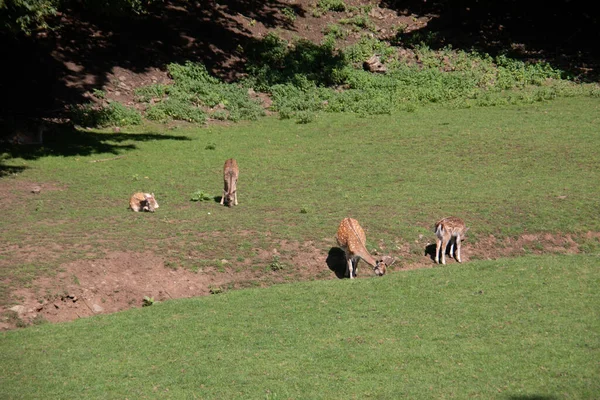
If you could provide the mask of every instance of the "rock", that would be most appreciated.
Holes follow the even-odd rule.
[[[32,187],[31,192],[35,194],[39,194],[41,191],[41,187],[36,185]]]
[[[363,68],[368,71],[371,72],[380,73],[384,73],[387,71],[387,67],[381,62],[380,57],[376,55],[372,55],[370,58],[363,63]]]
[[[20,315],[24,314],[25,312],[25,307],[21,305],[18,305],[11,307],[9,310],[13,311]]]
[[[96,313],[100,313],[104,311],[103,307],[97,304],[93,304],[92,307],[93,312]]]

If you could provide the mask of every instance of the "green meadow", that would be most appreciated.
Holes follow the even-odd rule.
[[[37,326],[0,334],[0,370],[3,398],[47,399],[52,398],[259,399],[411,398],[494,399],[594,399],[600,390],[598,361],[600,336],[598,283],[600,262],[597,255],[539,256],[455,264],[448,267],[394,272],[383,278],[320,281],[278,285],[262,289],[248,289],[200,298],[165,302],[148,307],[61,324]]]
[[[590,233],[599,233],[600,163],[600,99],[575,97],[519,106],[455,109],[433,107],[365,118],[350,114],[319,114],[310,125],[270,117],[229,125],[189,128],[146,125],[119,131],[64,130],[39,149],[10,148],[2,156],[3,191],[0,254],[0,300],[4,306],[16,303],[10,292],[17,287],[34,285],[36,277],[56,275],[62,263],[85,258],[98,258],[115,251],[153,252],[165,258],[165,265],[203,273],[206,267],[226,273],[244,268],[263,270],[271,260],[260,259],[257,249],[279,248],[283,242],[311,243],[325,254],[335,245],[333,237],[342,217],[356,217],[367,231],[368,248],[398,258],[386,277],[371,279],[362,262],[358,281],[331,279],[233,291],[207,297],[163,302],[147,307],[59,324],[43,324],[0,334],[0,398],[266,398],[372,398],[593,399],[599,392],[599,239]],[[449,214],[463,217],[470,228],[463,250],[470,262],[426,269],[406,270],[413,262],[427,260],[423,253],[427,240],[433,241],[432,223]],[[575,255],[550,254],[505,258],[501,246],[476,254],[485,238],[515,238],[527,234],[570,235],[580,252]],[[223,161],[234,156],[240,164],[239,207],[221,207]],[[154,192],[160,206],[156,213],[133,213],[127,209],[129,196],[136,191]],[[280,262],[286,266],[281,272],[294,282],[302,265],[291,265],[292,253],[282,251]],[[36,196],[23,189],[41,183],[43,192]],[[320,278],[334,275],[324,264]],[[41,250],[22,255],[27,245]],[[232,260],[225,268],[219,259]]]

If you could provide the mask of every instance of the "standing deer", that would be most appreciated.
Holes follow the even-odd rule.
[[[357,220],[350,218],[346,218],[342,220],[337,232],[336,237],[338,245],[344,250],[347,265],[345,277],[346,276],[352,279],[356,276],[356,270],[359,259],[363,260],[367,263],[372,266],[374,272],[379,276],[383,276],[386,272],[386,266],[391,265],[394,261],[391,257],[384,260],[375,260],[370,254],[365,247],[366,239],[366,235]]]
[[[435,262],[439,263],[440,251],[441,253],[441,263],[445,265],[446,264],[445,257],[446,249],[449,241],[451,245],[450,250],[450,256],[455,257],[458,262],[462,262],[460,253],[461,247],[461,239],[465,237],[465,235],[469,228],[466,227],[464,222],[461,218],[451,216],[451,217],[444,218],[436,222],[434,231],[437,237],[436,242],[436,247]],[[454,253],[454,244],[456,244],[456,253]]]
[[[231,159],[226,160],[223,170],[224,184],[224,188],[223,195],[220,202],[222,206],[225,202],[228,206],[232,206],[232,201],[234,205],[238,205],[237,192],[237,182],[239,174],[239,170],[237,162],[235,159],[231,158]]]
[[[139,192],[132,195],[129,202],[130,207],[133,211],[138,212],[143,211],[154,212],[159,206],[153,194]]]

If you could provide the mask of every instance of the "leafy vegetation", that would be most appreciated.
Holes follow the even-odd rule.
[[[138,125],[142,123],[142,118],[139,112],[132,108],[123,105],[117,102],[112,102],[107,105],[97,106],[90,104],[86,104],[72,108],[70,113],[71,119],[75,124],[85,127],[96,127],[123,126]]]
[[[171,64],[167,68],[174,81],[173,85],[156,84],[139,88],[136,93],[140,101],[148,103],[147,115],[149,119],[163,122],[172,119],[194,122],[204,122],[207,116],[217,119],[234,121],[247,120],[254,120],[263,115],[264,111],[258,101],[251,99],[246,88],[240,85],[226,84],[211,76],[203,65],[188,62],[183,65]]]
[[[213,290],[221,295],[165,302],[116,314],[77,320],[68,324],[42,325],[0,334],[0,385],[8,398],[123,398],[128,397],[230,399],[267,398],[477,398],[496,399],[519,398],[594,398],[600,390],[597,367],[600,325],[598,319],[600,270],[597,256],[548,256],[473,262],[439,268],[397,272],[382,278],[311,282],[237,291]]]
[[[58,11],[64,11],[74,7],[77,7],[89,13],[112,17],[117,17],[127,15],[144,13],[156,0],[104,0],[100,2],[95,0],[2,0],[0,3],[0,28],[17,34],[22,33],[29,35],[34,31],[52,28],[49,24],[49,20],[56,15]]]
[[[250,98],[249,92],[259,91],[268,93],[273,101],[271,108],[283,119],[292,119],[299,123],[313,122],[320,112],[336,113],[351,112],[362,116],[388,114],[397,111],[411,111],[434,104],[452,108],[462,108],[525,104],[578,95],[600,96],[600,88],[593,84],[588,85],[576,84],[567,80],[562,72],[543,62],[528,64],[502,55],[494,57],[484,54],[450,49],[433,50],[421,43],[414,46],[414,56],[418,63],[400,60],[396,48],[388,43],[363,35],[358,42],[339,51],[335,41],[347,34],[339,25],[329,25],[325,41],[320,45],[304,40],[289,42],[272,33],[244,50],[248,58],[247,77],[240,83],[226,84],[211,76],[203,65],[188,62],[184,65],[170,64],[169,71],[174,80],[174,85],[152,85],[136,90],[139,101],[147,103],[146,115],[150,120],[165,121],[172,119],[201,123],[207,118],[232,121],[253,120],[265,114],[258,101]],[[362,63],[376,53],[387,66],[387,74],[373,74],[362,69]]]

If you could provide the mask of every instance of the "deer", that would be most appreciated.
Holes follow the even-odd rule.
[[[366,235],[357,220],[350,218],[344,218],[341,222],[337,231],[336,240],[339,246],[344,251],[347,266],[345,276],[352,279],[356,276],[357,262],[361,259],[371,266],[377,276],[383,276],[386,272],[386,267],[393,264],[394,259],[390,257],[386,257],[381,260],[377,260],[370,255],[365,246],[366,242]]]
[[[223,195],[220,202],[222,206],[225,202],[230,208],[233,202],[234,205],[238,205],[237,192],[237,182],[239,174],[239,170],[237,162],[235,159],[231,158],[231,159],[226,160],[223,170],[224,186]]]
[[[146,211],[150,212],[154,212],[159,206],[155,198],[153,193],[145,193],[139,192],[132,195],[129,202],[130,208],[135,212]]]
[[[445,255],[448,243],[451,243],[450,252],[450,256],[455,258],[461,264],[461,242],[469,228],[465,226],[464,221],[460,218],[451,216],[442,219],[436,222],[434,230],[437,237],[436,242],[435,262],[439,264],[440,262],[440,252],[441,254],[441,262],[444,266],[446,264]],[[454,246],[456,243],[456,253],[454,253]]]

